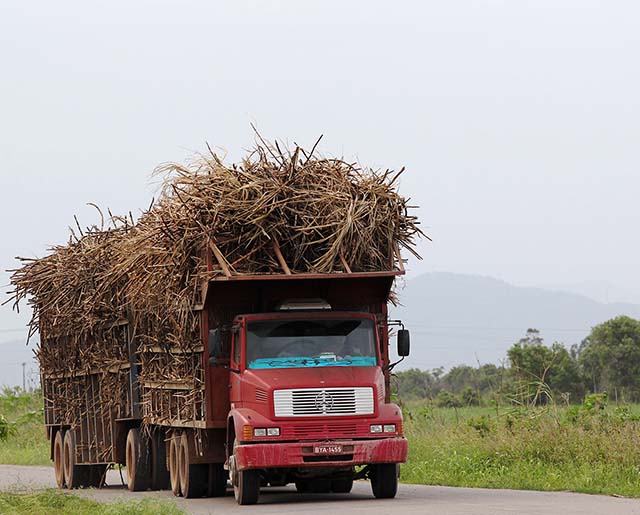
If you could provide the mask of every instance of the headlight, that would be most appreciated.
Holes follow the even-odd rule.
[[[370,432],[373,433],[382,433],[383,429],[382,425],[378,424],[376,424],[370,426]]]
[[[280,436],[280,428],[276,427],[271,427],[269,428],[254,428],[253,431],[253,436],[257,437],[276,436]]]
[[[394,424],[385,424],[383,427],[384,432],[387,433],[395,433],[396,431],[396,425]]]

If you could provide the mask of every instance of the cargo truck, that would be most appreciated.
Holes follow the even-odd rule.
[[[261,487],[295,484],[298,491],[350,493],[354,480],[369,479],[375,498],[391,498],[396,495],[400,465],[407,457],[401,409],[390,401],[390,333],[397,334],[397,354],[402,358],[409,354],[409,334],[399,322],[389,321],[388,305],[395,277],[404,273],[403,269],[374,272],[300,273],[217,276],[202,285],[192,306],[200,343],[187,351],[168,342],[139,342],[135,328],[146,321],[132,316],[110,324],[108,331],[123,357],[95,370],[78,363],[75,369],[53,374],[42,373],[46,424],[58,487],[101,486],[108,466],[125,464],[129,490],[170,488],[177,497],[225,496],[228,480],[240,505],[257,503]],[[149,381],[149,369],[165,366],[172,360],[184,360],[186,376]],[[64,335],[41,333],[41,347],[54,346],[64,352]],[[210,251],[206,257],[211,269],[214,258]]]

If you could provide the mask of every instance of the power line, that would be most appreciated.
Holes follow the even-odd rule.
[[[422,329],[432,330],[478,330],[482,331],[493,330],[516,331],[522,331],[530,328],[525,326],[517,327],[505,327],[483,326],[442,326],[430,325],[419,322],[413,322],[409,320],[404,320],[405,325],[410,328],[413,327],[418,327]],[[591,331],[591,328],[565,328],[543,327],[536,327],[540,332],[545,331],[581,332],[587,332]]]

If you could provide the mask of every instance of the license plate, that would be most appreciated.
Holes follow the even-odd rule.
[[[342,453],[343,449],[342,445],[314,445],[314,454],[338,454]]]

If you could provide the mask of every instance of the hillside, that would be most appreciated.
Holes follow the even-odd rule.
[[[496,279],[480,276],[437,272],[425,274],[407,280],[398,290],[402,305],[393,310],[393,316],[403,320],[412,333],[412,354],[403,368],[416,367],[426,369],[442,366],[446,368],[462,363],[473,364],[504,360],[506,350],[523,336],[529,327],[538,328],[548,345],[558,340],[569,346],[582,340],[593,326],[617,315],[627,315],[640,319],[640,305],[620,303],[600,303],[582,295],[536,288],[518,287]]]

